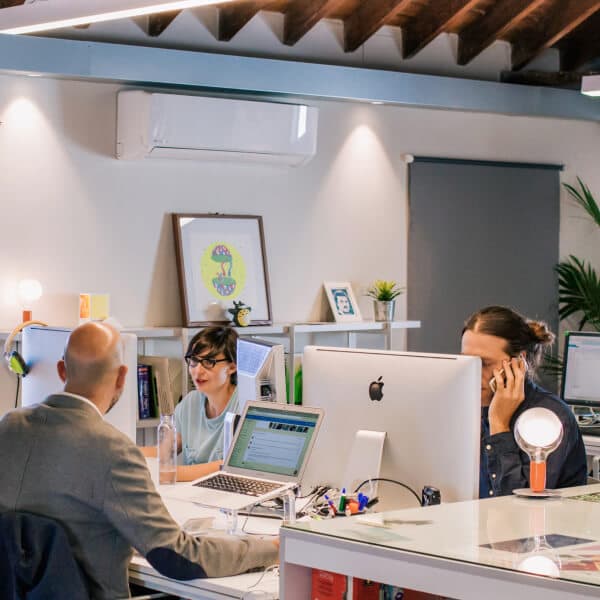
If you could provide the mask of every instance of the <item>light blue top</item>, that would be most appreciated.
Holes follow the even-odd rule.
[[[185,465],[209,462],[223,459],[223,427],[226,412],[238,412],[237,387],[223,412],[215,418],[208,418],[206,414],[206,405],[207,399],[204,394],[196,390],[190,391],[175,408],[175,420],[177,431],[181,436],[183,459]]]

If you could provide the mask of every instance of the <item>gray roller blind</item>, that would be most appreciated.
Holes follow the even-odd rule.
[[[409,223],[407,289],[408,318],[422,320],[421,329],[408,330],[408,349],[417,351],[457,353],[460,348],[460,334],[465,318],[477,309],[490,304],[509,305],[531,318],[544,319],[556,333],[558,321],[557,278],[553,268],[558,261],[559,227],[559,166],[416,158],[409,168]]]

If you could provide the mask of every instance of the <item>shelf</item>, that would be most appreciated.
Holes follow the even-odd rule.
[[[291,325],[294,329],[295,333],[314,333],[337,332],[371,332],[384,331],[388,324],[393,329],[419,328],[421,325],[421,321],[397,321],[389,322],[365,321],[358,321],[356,322],[344,323],[330,322],[300,323]]]
[[[275,324],[271,325],[253,325],[246,327],[232,327],[239,335],[262,335],[266,336],[271,335],[283,335],[288,332],[290,325],[288,324]],[[183,330],[189,333],[200,331],[201,327],[195,328],[183,328]]]
[[[181,336],[181,328],[155,327],[149,327],[131,328],[127,327],[122,329],[122,333],[129,333],[134,334],[139,338],[157,339],[178,338]]]
[[[136,428],[139,429],[156,428],[160,422],[160,418],[149,418],[145,419],[138,419],[136,424]]]

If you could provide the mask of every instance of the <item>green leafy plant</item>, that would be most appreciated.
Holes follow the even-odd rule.
[[[600,332],[600,279],[591,264],[574,256],[570,255],[567,259],[562,261],[555,267],[559,280],[559,317],[562,321],[575,314],[579,319],[578,326],[580,330],[587,324]],[[600,208],[589,189],[578,176],[579,189],[569,184],[563,184],[565,188],[578,205],[582,207],[600,228]]]
[[[592,326],[595,330],[600,331],[600,279],[591,264],[571,254],[567,259],[560,261],[555,267],[558,277],[559,295],[559,317],[561,321],[573,316],[578,319],[578,329],[581,330],[586,325]],[[600,208],[589,188],[577,177],[577,187],[564,182],[563,186],[578,205],[583,208],[596,224],[600,227]],[[562,373],[562,357],[547,353],[544,360],[543,368],[546,373],[559,379]]]
[[[367,290],[366,295],[378,301],[391,301],[400,295],[404,292],[404,288],[399,287],[398,283],[392,280],[375,280]]]

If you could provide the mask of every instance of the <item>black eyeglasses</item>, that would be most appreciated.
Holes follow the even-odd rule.
[[[217,363],[222,362],[229,362],[229,359],[225,358],[221,359],[217,359],[209,357],[185,356],[185,361],[188,367],[194,368],[201,364],[203,368],[210,370],[214,368]]]

